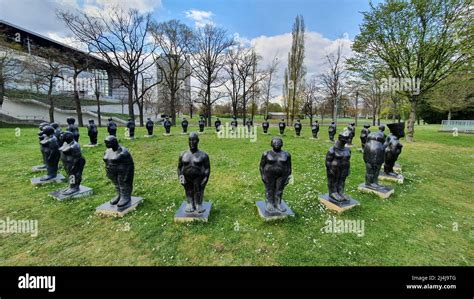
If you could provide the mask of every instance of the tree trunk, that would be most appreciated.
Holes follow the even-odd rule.
[[[411,108],[408,121],[407,124],[407,138],[406,138],[408,142],[412,142],[413,141],[414,133],[414,127],[416,119],[416,101],[411,100],[413,101],[409,102],[411,103]]]
[[[100,102],[100,93],[98,92],[96,92],[96,97],[97,107],[98,123],[99,127],[101,127],[101,119]]]
[[[206,88],[206,98],[207,106],[206,104],[207,122],[207,126],[210,127],[211,127],[211,123],[212,119],[211,112],[212,107],[211,98],[210,84],[208,84]]]
[[[50,106],[49,109],[49,113],[50,123],[53,123],[54,121],[54,100],[52,96],[53,83],[53,79],[51,78],[49,81],[48,94],[48,98]]]
[[[176,125],[176,109],[175,104],[176,96],[176,92],[170,92],[170,111],[172,123],[173,126]]]
[[[449,121],[450,119],[451,121],[452,114],[451,110],[448,110],[448,117],[447,115]]]
[[[193,104],[191,101],[189,108],[190,117],[192,120],[193,114]]]
[[[82,110],[79,95],[79,93],[77,89],[77,78],[78,74],[74,74],[73,77],[74,98],[76,108],[76,112],[78,120],[78,125],[81,127],[83,127],[83,121]]]
[[[0,79],[0,108],[2,107],[4,99],[5,91],[5,83],[3,79]],[[1,77],[1,72],[0,75]]]
[[[143,105],[144,107],[143,103],[136,103],[138,104],[139,112],[139,116],[140,126],[143,127],[144,125],[144,118]]]
[[[374,108],[372,112],[372,125],[375,126],[376,120],[376,108]]]
[[[130,117],[133,121],[135,119],[134,112],[133,101],[134,83],[134,76],[131,72],[132,76],[129,77],[128,84],[128,109],[129,119]]]

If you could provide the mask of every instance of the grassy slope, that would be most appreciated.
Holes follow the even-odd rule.
[[[322,129],[322,140],[295,139],[289,131],[284,140],[284,149],[290,151],[293,157],[294,184],[286,187],[284,198],[296,213],[296,218],[273,224],[264,223],[258,216],[254,202],[264,198],[264,187],[259,177],[258,166],[261,152],[269,148],[270,136],[259,135],[257,143],[236,139],[217,139],[211,129],[201,137],[201,149],[210,154],[212,171],[205,197],[214,203],[209,223],[181,225],[173,224],[174,213],[185,196],[176,176],[176,167],[179,153],[187,148],[187,137],[176,134],[171,137],[143,138],[133,141],[124,140],[122,144],[131,150],[136,164],[134,195],[146,198],[142,207],[122,219],[102,218],[94,215],[94,208],[113,197],[114,189],[106,177],[102,158],[104,146],[92,149],[82,148],[87,161],[83,184],[95,189],[92,197],[60,203],[46,195],[60,186],[33,187],[29,182],[31,166],[39,164],[40,154],[36,138],[36,129],[22,129],[21,137],[15,137],[13,128],[0,129],[0,160],[5,164],[0,170],[0,219],[37,219],[39,223],[39,235],[35,238],[25,235],[0,235],[0,265],[473,265],[474,252],[472,228],[473,201],[474,137],[461,134],[457,137],[437,132],[437,126],[417,127],[415,142],[410,144],[406,142],[400,159],[405,177],[405,185],[396,186],[396,194],[386,201],[357,191],[357,185],[364,181],[364,167],[361,153],[353,149],[351,174],[347,182],[347,192],[361,202],[361,206],[336,218],[365,220],[365,236],[359,237],[353,234],[325,234],[320,231],[331,214],[318,205],[317,195],[327,191],[324,158],[328,148],[326,128]],[[88,142],[86,130],[81,128],[81,144]],[[145,128],[137,128],[137,137],[145,135]],[[309,126],[304,126],[303,136],[310,137]],[[453,232],[453,222],[457,222],[460,230]],[[99,139],[105,137],[105,129],[101,127]],[[359,144],[359,126],[355,141]],[[271,128],[271,132],[276,134],[278,128]]]

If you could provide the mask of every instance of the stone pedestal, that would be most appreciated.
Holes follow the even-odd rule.
[[[148,138],[155,137],[154,133],[153,135],[144,135],[145,138]]]
[[[90,148],[96,147],[100,145],[99,143],[95,144],[87,144],[83,145],[83,147]]]
[[[351,145],[347,144],[346,143],[345,147],[352,148],[356,145],[353,144],[349,144]]]
[[[143,201],[143,197],[136,197],[132,196],[131,199],[131,203],[129,207],[121,211],[119,211],[117,205],[111,205],[109,201],[103,204],[96,208],[96,212],[95,213],[99,215],[117,217],[122,217],[130,212],[131,212],[136,209],[139,204]]]
[[[212,203],[204,201],[202,205],[205,210],[203,213],[186,213],[185,210],[187,203],[186,201],[183,201],[180,207],[176,213],[174,217],[174,222],[177,223],[184,223],[197,221],[204,222],[208,222],[208,220],[210,213],[212,205]]]
[[[135,137],[125,137],[126,140],[135,140]]]
[[[285,201],[282,200],[281,205],[284,208],[286,208],[286,211],[282,213],[278,212],[272,213],[267,212],[266,209],[266,205],[265,201],[257,201],[256,204],[260,217],[264,219],[264,221],[272,221],[284,219],[288,217],[289,216],[293,216],[295,215],[293,211],[289,208]]]
[[[168,136],[166,137],[171,136],[173,135],[171,133],[167,134],[169,133],[163,133],[163,136]]]
[[[390,187],[386,186],[382,186],[384,187],[382,188],[375,189],[367,187],[365,183],[363,183],[358,186],[358,190],[365,193],[371,193],[376,195],[383,199],[390,197],[390,195],[394,193],[394,189]]]
[[[186,132],[181,132],[181,135],[188,135],[189,133],[188,132],[184,133]]]
[[[39,177],[32,178],[31,181],[32,185],[36,186],[39,185],[47,184],[52,183],[61,183],[66,182],[66,180],[64,176],[62,174],[58,173],[56,177],[52,179],[45,181],[41,181]]]
[[[310,137],[309,139],[314,140],[318,140],[319,138]]]
[[[33,166],[32,168],[32,172],[42,172],[47,171],[47,169],[45,165],[36,165],[38,166]]]
[[[319,201],[324,205],[325,205],[328,210],[336,211],[337,213],[341,213],[345,211],[349,210],[355,207],[356,206],[360,205],[360,203],[351,197],[350,197],[348,201],[340,202],[334,200],[328,195],[330,194],[324,194],[319,196]]]
[[[399,174],[391,175],[381,172],[379,176],[378,177],[379,180],[394,182],[398,183],[399,184],[403,184],[404,180],[404,179],[403,175]]]
[[[393,169],[394,172],[400,174],[402,173],[402,169],[400,164],[399,163],[395,163]],[[384,165],[383,163],[381,167],[382,171],[383,173]]]
[[[93,194],[93,189],[82,185],[80,185],[79,190],[78,192],[68,195],[64,195],[60,192],[63,190],[59,190],[54,192],[49,193],[50,196],[56,199],[61,201],[63,200],[76,198],[85,197]]]

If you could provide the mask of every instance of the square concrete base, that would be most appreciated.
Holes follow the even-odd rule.
[[[311,137],[308,139],[314,140],[318,140],[320,138],[315,137],[317,138]]]
[[[83,147],[88,148],[96,147],[100,145],[99,143],[95,144],[87,144],[83,145]]]
[[[205,130],[204,132],[199,132],[199,131],[196,133],[201,134],[205,134]]]
[[[404,180],[404,179],[403,175],[399,174],[393,175],[389,175],[382,172],[381,172],[379,176],[378,177],[379,180],[395,182],[399,184],[403,184]]]
[[[329,194],[324,194],[319,196],[319,201],[326,206],[327,209],[341,213],[345,211],[349,210],[355,207],[356,206],[360,205],[360,203],[352,198],[348,199],[350,200],[346,202],[339,202],[335,201],[331,198],[330,198]]]
[[[34,186],[40,185],[52,183],[61,183],[66,182],[66,180],[64,176],[62,174],[58,173],[56,177],[52,179],[45,181],[41,181],[39,177],[32,178],[31,181],[32,185],[36,185]]]
[[[402,173],[402,169],[400,164],[399,163],[395,163],[393,169],[394,172],[400,174]],[[381,168],[383,172],[384,165],[383,163],[381,167]]]
[[[390,197],[390,195],[394,193],[394,189],[390,187],[384,186],[384,188],[382,189],[377,189],[377,190],[370,188],[366,187],[365,183],[363,183],[358,186],[358,190],[365,193],[371,193],[376,195],[383,199]]]
[[[183,132],[182,131],[181,135],[188,135],[190,133],[185,132],[187,133]]]
[[[38,166],[33,166],[32,168],[32,172],[42,172],[47,170],[46,166],[42,165],[36,165]]]
[[[293,211],[289,208],[287,204],[282,199],[281,206],[287,210],[283,213],[270,213],[266,211],[266,205],[265,201],[257,201],[256,204],[260,217],[264,219],[264,221],[272,221],[284,219],[288,217],[289,216],[293,216],[295,215]]]
[[[212,205],[212,203],[204,201],[202,206],[205,210],[205,212],[201,213],[186,213],[185,210],[187,203],[186,201],[183,201],[180,207],[176,213],[174,217],[174,222],[177,223],[184,223],[197,221],[204,222],[208,222],[208,220],[210,213]]]
[[[299,135],[295,135],[295,138],[305,138],[301,135],[297,136]]]
[[[95,213],[100,215],[107,216],[118,217],[122,217],[130,212],[131,212],[136,209],[139,204],[143,201],[143,197],[136,197],[132,196],[131,199],[131,205],[123,211],[119,211],[117,205],[111,205],[109,201],[103,204],[96,208],[96,212]]]
[[[163,136],[171,136],[174,134],[168,133],[170,134],[164,133],[163,132]]]
[[[148,138],[155,137],[154,133],[153,135],[144,135],[145,138]]]
[[[125,137],[126,140],[135,140],[135,137]]]
[[[59,190],[54,192],[49,193],[50,196],[56,199],[61,201],[63,200],[76,198],[85,197],[93,194],[93,189],[82,185],[80,185],[80,189],[78,192],[68,195],[64,195],[60,192],[63,190]]]
[[[326,140],[327,143],[331,143],[334,144],[335,142],[336,141]]]

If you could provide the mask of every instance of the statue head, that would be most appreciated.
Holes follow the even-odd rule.
[[[315,123],[318,123],[318,120],[315,120]]]
[[[189,147],[191,151],[192,152],[196,152],[198,150],[199,138],[198,134],[195,132],[191,132],[189,136]]]
[[[89,124],[94,124],[94,120],[92,119],[90,119],[88,120]]]
[[[344,146],[349,140],[351,134],[350,132],[347,128],[343,128],[345,129],[338,135],[338,140],[341,146]]]
[[[331,125],[334,125],[336,123],[333,121],[332,120]]]
[[[151,121],[151,118],[147,118],[148,121]]]
[[[132,122],[132,118],[128,118],[128,121],[131,122]]]
[[[45,127],[44,125],[42,132],[43,130],[43,133],[49,137],[53,135],[55,130],[54,129],[52,126],[48,125],[46,125]]]
[[[370,125],[366,123],[366,124],[363,125],[363,127],[367,129],[370,128]]]
[[[115,136],[109,135],[104,140],[104,142],[106,146],[106,148],[110,148],[114,150],[115,152],[118,149],[119,145],[117,138]]]
[[[64,131],[66,132],[63,132],[62,136],[64,141],[65,142],[69,144],[73,142],[74,141],[74,137],[72,133],[68,131]]]
[[[274,151],[277,152],[281,151],[282,145],[283,147],[283,142],[282,138],[278,137],[273,137],[271,141],[271,145]]]
[[[380,126],[379,124],[379,130],[382,132],[386,131],[385,130],[385,125],[381,124]]]
[[[75,119],[73,117],[69,117],[67,118],[67,122],[70,126],[71,125],[75,123]]]
[[[187,118],[183,117],[183,121],[186,121],[186,119]]]
[[[399,138],[401,138],[405,136],[404,132],[404,128],[405,128],[404,122],[399,122],[401,123],[393,123],[387,124],[387,126],[392,134]]]
[[[281,118],[281,122],[284,122],[284,118]]]
[[[300,121],[299,117],[297,120],[298,124]]]
[[[51,126],[55,129],[58,129],[59,128],[59,124],[57,123],[51,123],[50,126]]]
[[[108,121],[111,122],[112,120],[111,116],[110,118],[109,116]]]

